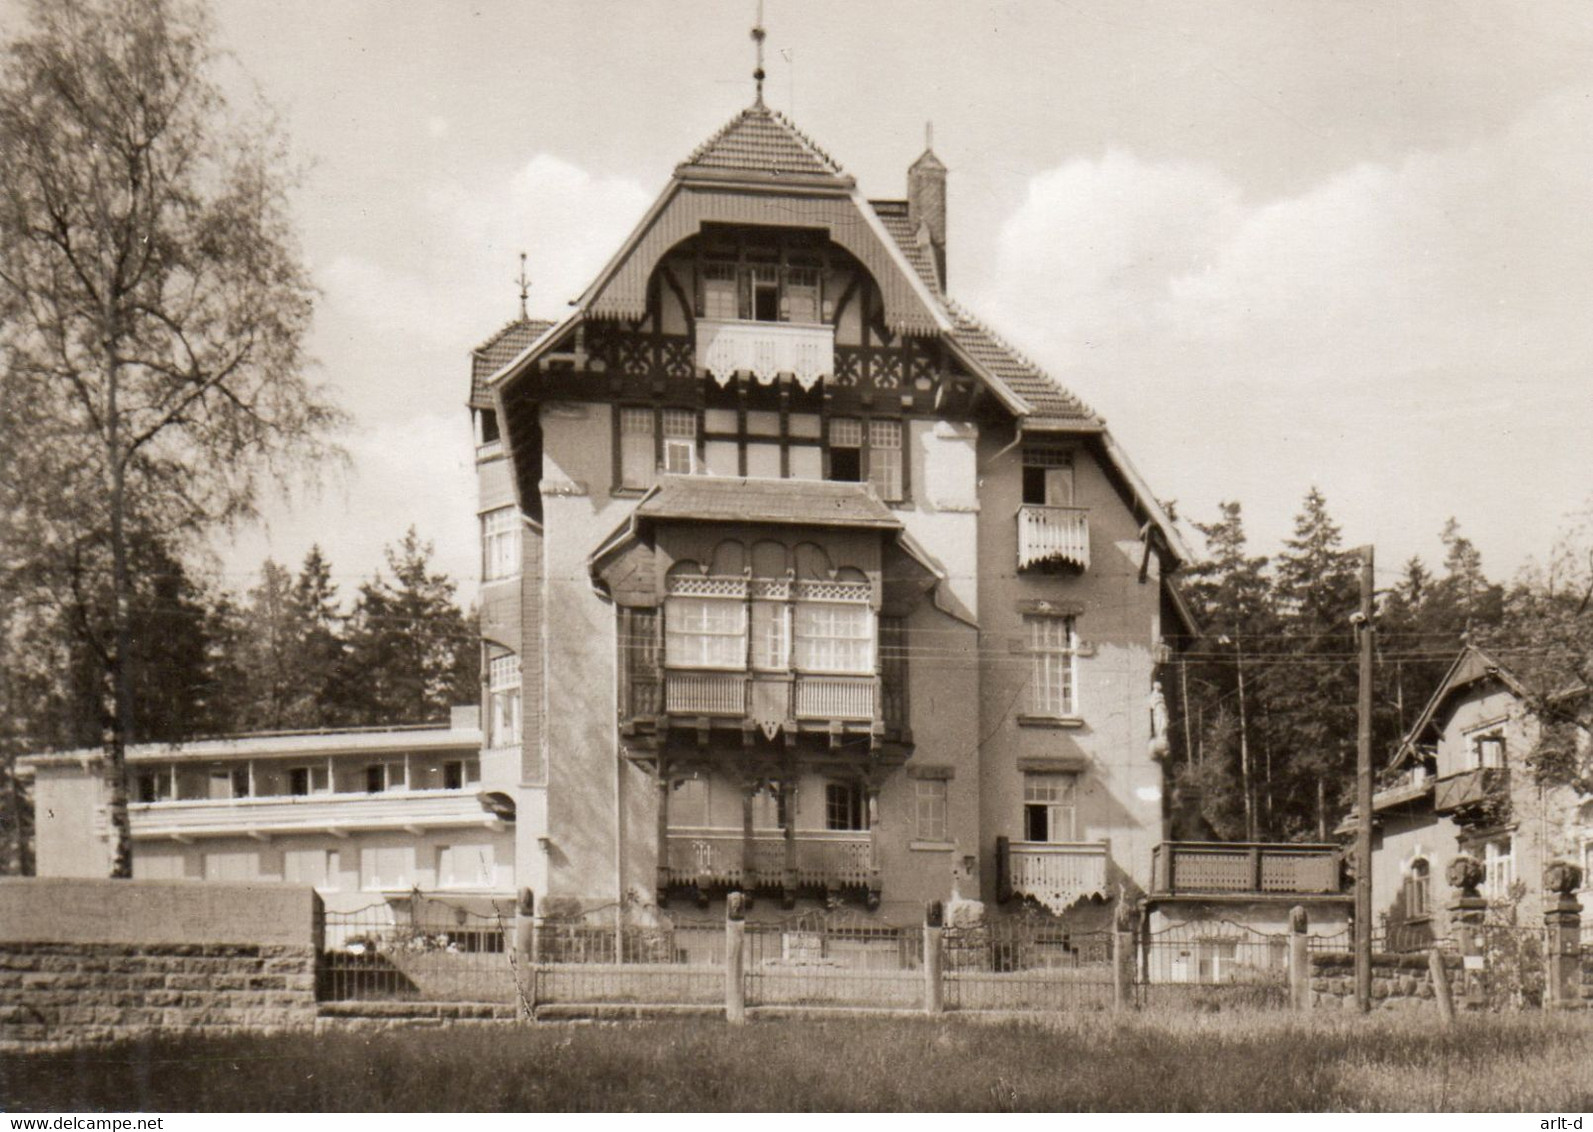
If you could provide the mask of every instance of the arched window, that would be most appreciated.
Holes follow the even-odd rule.
[[[1405,880],[1405,910],[1407,918],[1412,919],[1431,915],[1431,886],[1430,863],[1424,858],[1417,858],[1411,864]]]

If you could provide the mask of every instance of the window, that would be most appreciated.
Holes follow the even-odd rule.
[[[734,320],[781,321],[816,324],[822,321],[826,307],[822,286],[822,275],[814,256],[793,256],[783,265],[775,260],[776,252],[773,248],[748,248],[748,255],[765,257],[765,262],[745,263],[729,258],[711,258],[703,262],[699,273],[698,316],[708,319],[726,321]]]
[[[212,769],[209,776],[209,785],[208,798],[212,800],[223,800],[248,797],[250,793],[250,772],[247,766]]]
[[[521,554],[519,518],[515,507],[505,507],[486,512],[481,516],[483,548],[482,569],[482,581],[493,581],[517,576],[520,571]]]
[[[335,876],[337,868],[337,855],[335,850],[313,849],[285,849],[283,854],[284,880],[288,883],[310,885],[320,888],[328,887],[330,879]]]
[[[1501,901],[1510,898],[1510,889],[1515,880],[1512,838],[1504,837],[1486,843],[1484,850],[1484,895],[1488,900]]]
[[[459,790],[479,784],[479,761],[472,759],[446,761],[443,765],[442,789]]]
[[[866,805],[862,790],[854,784],[833,782],[826,785],[826,829],[834,831],[862,831],[868,829]]]
[[[740,476],[818,480],[822,478],[821,417],[819,413],[777,409],[746,409],[715,407],[703,411],[703,466],[707,474],[728,477]]]
[[[739,318],[739,303],[737,291],[737,265],[733,262],[708,262],[703,265],[702,274],[701,316],[713,320],[734,320]]]
[[[365,847],[360,850],[360,872],[361,888],[369,890],[409,889],[415,885],[415,850],[412,845]]]
[[[1071,617],[1031,615],[1024,617],[1031,659],[1030,713],[1037,716],[1052,717],[1067,717],[1076,714],[1076,701],[1074,685],[1074,623]]]
[[[203,855],[203,876],[206,881],[251,881],[257,879],[259,872],[259,856],[255,850],[228,852],[208,852]]]
[[[406,766],[401,762],[382,762],[367,765],[365,769],[365,793],[404,790],[407,786]]]
[[[653,486],[656,479],[657,457],[654,432],[654,411],[649,408],[621,408],[620,413],[620,487],[628,489],[645,489]]]
[[[662,412],[663,436],[663,469],[666,473],[683,475],[696,473],[696,457],[697,423],[696,415],[692,410],[666,409]]]
[[[943,779],[916,779],[915,784],[915,830],[917,839],[924,841],[948,841],[947,812],[948,783]]]
[[[509,654],[492,659],[489,665],[489,678],[488,747],[494,749],[511,747],[519,744],[521,731],[521,668],[519,655]]]
[[[868,605],[860,603],[822,602],[799,602],[796,607],[795,643],[797,669],[809,672],[871,674],[874,670],[874,616]]]
[[[765,601],[754,601],[751,606],[752,622],[752,667],[760,671],[784,671],[789,668],[790,608],[785,602]]]
[[[868,427],[869,446],[868,451],[868,478],[883,501],[898,502],[904,498],[903,473],[902,422],[895,420],[870,420]]]
[[[330,792],[329,781],[329,769],[323,765],[317,766],[300,766],[290,768],[288,772],[289,794],[293,796],[304,796]]]
[[[1076,778],[1069,774],[1025,774],[1024,789],[1024,839],[1033,842],[1070,842],[1076,839]]]
[[[1053,449],[1039,448],[1024,448],[1022,458],[1022,502],[1027,505],[1070,506],[1074,503],[1074,487],[1072,457],[1070,453]]]
[[[169,774],[158,771],[140,772],[137,781],[137,801],[144,803],[151,803],[170,800],[172,783]]]
[[[747,607],[744,601],[721,598],[670,597],[666,599],[665,642],[665,665],[678,668],[744,669],[747,655]]]
[[[1486,733],[1470,736],[1471,754],[1471,765],[1475,768],[1495,768],[1505,766],[1506,747],[1503,732],[1496,729]]]
[[[439,887],[448,888],[470,887],[481,888],[494,886],[496,869],[494,846],[488,842],[471,842],[437,847],[436,878]]]
[[[1429,916],[1431,912],[1431,879],[1429,862],[1424,858],[1417,858],[1411,864],[1405,879],[1405,914],[1408,919],[1415,919]]]
[[[862,457],[863,429],[861,420],[846,418],[836,418],[829,421],[830,480],[842,482],[860,482],[862,478]]]

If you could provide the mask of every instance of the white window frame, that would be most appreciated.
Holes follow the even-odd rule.
[[[867,832],[870,828],[868,800],[862,787],[854,782],[828,781],[825,788],[825,830],[833,832]],[[837,810],[844,811],[837,817]]]
[[[796,604],[793,632],[795,667],[802,672],[817,674],[853,675],[872,675],[875,670],[877,647],[877,618],[868,603],[841,601],[801,601]]]
[[[1411,862],[1404,879],[1405,913],[1407,919],[1430,918],[1432,911],[1431,897],[1432,875],[1432,867],[1430,859],[1426,857],[1417,857]]]
[[[657,477],[658,458],[656,433],[657,425],[655,410],[650,407],[619,407],[619,487],[628,490],[646,490],[655,484]]]
[[[1051,844],[1071,843],[1077,840],[1077,797],[1078,775],[1071,773],[1049,773],[1029,772],[1024,774],[1024,840],[1036,840],[1030,838],[1030,807],[1045,807],[1046,835],[1042,843]]]
[[[665,409],[661,413],[662,437],[662,471],[667,474],[688,475],[697,473],[697,416],[693,410]]]
[[[1484,844],[1484,896],[1491,901],[1503,901],[1509,898],[1511,887],[1516,879],[1513,836],[1505,836],[1490,840]]]
[[[751,603],[752,667],[754,671],[771,672],[783,672],[790,670],[792,649],[790,605],[786,602],[754,599]]]
[[[867,421],[867,479],[884,502],[891,503],[905,500],[904,451],[904,426],[901,420],[872,418]]]
[[[517,508],[509,506],[487,511],[481,514],[482,547],[482,582],[492,582],[517,577],[521,570],[521,524]]]
[[[921,778],[914,780],[914,811],[916,840],[929,842],[949,842],[949,782],[942,778]]]
[[[1030,663],[1029,715],[1043,718],[1076,718],[1079,714],[1077,679],[1077,644],[1075,619],[1071,616],[1025,615],[1024,619]]]
[[[489,662],[487,740],[489,749],[506,749],[518,746],[521,740],[521,693],[522,685],[521,662],[518,654],[511,653],[494,658]]]
[[[1507,765],[1508,749],[1503,726],[1496,723],[1477,728],[1466,734],[1468,769],[1500,768]]]
[[[665,601],[665,667],[679,669],[704,669],[722,671],[745,671],[747,661],[748,605],[743,597],[669,595]]]

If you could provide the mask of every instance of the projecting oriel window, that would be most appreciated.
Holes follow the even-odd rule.
[[[521,666],[519,655],[509,654],[492,659],[489,665],[488,746],[494,749],[512,747],[519,744],[521,725]]]

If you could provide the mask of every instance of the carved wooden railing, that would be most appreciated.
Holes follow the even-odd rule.
[[[742,830],[706,827],[668,830],[666,841],[667,875],[671,884],[711,887],[779,887],[783,882],[785,866],[785,838],[782,831],[758,830],[744,847]],[[869,885],[877,873],[871,836],[866,832],[840,831],[798,831],[795,838],[794,883],[804,887],[856,887]],[[743,853],[750,850],[751,877],[744,875]]]
[[[1018,567],[1024,569],[1047,563],[1062,562],[1083,570],[1089,567],[1089,543],[1088,512],[1086,508],[1025,504],[1018,511]]]
[[[1495,799],[1508,797],[1509,769],[1502,767],[1482,767],[1439,778],[1434,783],[1433,808],[1435,813],[1442,814]]]
[[[998,862],[999,896],[1004,900],[1014,896],[1029,896],[1059,914],[1081,898],[1106,894],[1109,847],[1103,842],[1042,843],[1038,842],[1011,842],[998,838]]]

